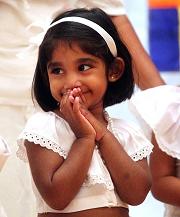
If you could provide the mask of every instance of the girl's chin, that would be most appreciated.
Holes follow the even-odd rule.
[[[95,111],[102,111],[103,109],[103,104],[101,103],[96,103],[98,104],[94,104],[90,106],[89,106],[88,110],[92,112]]]

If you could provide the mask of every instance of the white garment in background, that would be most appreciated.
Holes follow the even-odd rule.
[[[6,161],[10,154],[10,150],[9,146],[3,137],[0,136],[0,172],[3,167]]]
[[[0,203],[0,217],[7,217],[7,216],[2,206],[1,205]]]
[[[1,170],[3,167],[6,161],[10,154],[10,150],[9,146],[5,140],[0,135],[0,173],[1,171]],[[7,217],[7,216],[2,205],[1,204],[0,202],[0,217]]]
[[[176,159],[176,174],[180,179],[180,87],[168,85],[163,85],[158,87],[148,89],[148,90],[138,92],[131,98],[130,102],[130,106],[136,114],[148,124],[153,131],[160,149],[170,156]],[[165,217],[180,217],[180,207],[165,204]]]
[[[180,159],[180,144],[179,146],[180,138],[180,87],[168,85],[164,85],[157,87],[148,89],[144,91],[139,92],[132,97],[130,101],[130,105],[135,113],[141,117],[150,127],[153,131],[155,135],[157,141],[160,148],[169,155],[175,158]]]

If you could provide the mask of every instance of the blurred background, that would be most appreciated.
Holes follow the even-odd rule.
[[[133,25],[141,41],[153,60],[167,84],[180,85],[179,60],[179,30],[178,1],[174,0],[134,0],[124,0],[127,14]],[[34,204],[34,199],[30,188],[29,171],[25,164],[22,162],[17,161],[15,154],[17,149],[16,140],[26,121],[28,116],[32,111],[31,102],[25,99],[22,99],[23,87],[29,85],[32,75],[23,72],[23,74],[18,77],[16,76],[16,72],[12,71],[12,75],[14,76],[14,82],[19,82],[19,79],[23,77],[22,89],[18,88],[18,104],[11,99],[10,104],[6,98],[2,99],[0,96],[0,111],[1,115],[0,122],[0,134],[5,137],[11,149],[12,154],[8,159],[3,169],[0,174],[0,203],[5,212],[2,217],[6,216],[9,217],[35,217]],[[163,204],[153,198],[150,192],[143,204],[136,207],[130,207],[130,213],[131,217],[163,217],[164,208]],[[116,105],[108,108],[109,111],[114,117],[125,118],[132,122],[137,122],[130,112],[126,101],[120,105]],[[0,0],[0,17],[2,25],[0,28],[2,37],[7,28],[14,28],[3,25],[3,21],[5,17],[10,18],[13,11],[9,10],[9,13],[3,14],[4,9],[6,9],[6,0]],[[0,75],[0,83],[2,91],[8,86],[12,91],[12,95],[16,96],[17,92],[13,92],[13,89],[6,75],[6,68],[3,68],[3,79]],[[34,56],[27,56],[27,57],[32,64],[28,65],[25,64],[25,60],[21,59],[19,63],[21,67],[23,63],[25,71],[27,67],[32,72],[35,63]],[[0,57],[6,64],[7,69],[10,63],[6,57],[6,50],[3,50],[3,39],[0,43],[0,52],[5,55]],[[24,4],[28,9],[28,1],[14,0],[8,0],[15,8],[15,2],[19,2],[19,5]],[[10,36],[12,41],[19,39],[15,30],[14,32],[14,37]],[[19,22],[24,22],[24,26],[29,20],[23,20],[19,15]],[[53,7],[53,2],[47,10],[47,15],[49,10],[51,11]],[[41,16],[38,10],[36,15]],[[20,102],[24,100],[24,105]],[[27,34],[25,31],[23,34]],[[53,1],[47,0],[49,2]]]
[[[179,11],[180,3],[175,0],[138,0],[134,1],[130,0],[124,0],[125,5],[128,16],[145,48],[148,52],[156,66],[159,70],[162,76],[167,84],[180,85],[180,71],[179,40]],[[163,217],[164,209],[164,205],[160,202],[153,198],[150,192],[144,203],[136,207],[130,207],[130,213],[132,217]],[[133,115],[129,111],[128,105],[126,101],[120,105],[115,105],[108,110],[116,117],[126,118],[133,122],[137,122]]]

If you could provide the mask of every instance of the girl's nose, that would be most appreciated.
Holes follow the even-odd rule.
[[[66,90],[70,90],[68,89],[72,90],[74,88],[80,87],[81,86],[81,82],[78,78],[77,76],[69,76],[66,80],[66,81],[64,85],[64,89]]]

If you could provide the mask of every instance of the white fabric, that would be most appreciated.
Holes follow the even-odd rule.
[[[6,163],[7,158],[10,154],[10,149],[7,143],[4,139],[4,138],[0,136],[0,173],[2,168],[3,168],[5,161]],[[6,213],[5,213],[4,209],[1,204],[0,202],[0,217],[7,217]]]
[[[0,136],[0,172],[3,167],[5,162],[9,156],[11,152],[10,153],[10,148],[6,141],[5,141],[3,137]]]
[[[24,217],[24,213],[26,213],[26,217],[35,217],[36,215],[35,202],[35,198],[32,192],[32,189],[30,181],[30,173],[28,165],[17,159],[16,155],[17,147],[17,143],[16,141],[18,136],[22,130],[27,120],[28,115],[30,114],[33,109],[26,106],[22,107],[23,106],[12,106],[0,105],[0,133],[7,142],[10,148],[11,153],[4,165],[0,173],[0,203],[8,217]]]
[[[119,206],[127,207],[127,204],[124,204],[117,195],[115,191],[114,186],[109,173],[103,161],[97,148],[94,151],[87,177],[82,187],[77,195],[65,209],[61,211],[56,211],[52,209],[43,201],[34,184],[33,183],[34,190],[37,200],[37,212],[74,212],[80,210],[108,206],[106,207]],[[21,159],[27,161],[26,150],[24,146],[24,140],[27,139],[35,144],[52,150],[64,158],[66,158],[73,142],[75,140],[75,136],[67,122],[52,112],[42,112],[44,111],[36,113],[30,118],[18,139],[19,149],[16,155]],[[135,161],[140,160],[148,156],[151,152],[153,147],[151,143],[139,132],[122,120],[116,119],[111,119],[107,113],[105,113],[108,124],[108,128],[116,137],[130,157]]]
[[[153,88],[143,91],[137,93],[132,97],[130,101],[130,105],[132,108],[141,119],[144,119],[147,124],[151,127],[155,134],[156,139],[161,150],[165,152],[172,157],[180,159],[180,101],[180,87],[173,86],[169,85],[165,85]]]
[[[2,206],[1,205],[0,203],[0,217],[7,217],[7,216]]]
[[[3,137],[0,136],[0,156],[1,154],[4,155],[9,155],[10,153],[10,147],[9,146]]]
[[[90,8],[94,7],[98,7],[105,11],[108,14],[113,16],[122,15],[126,13],[124,6],[124,0],[77,0],[77,4],[76,2],[77,7],[86,7]]]

